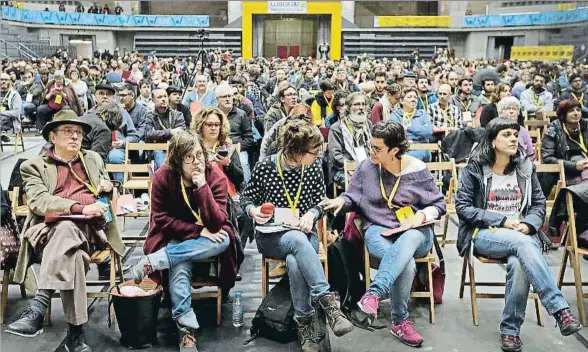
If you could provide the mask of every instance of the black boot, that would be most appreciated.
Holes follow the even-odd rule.
[[[320,352],[320,342],[324,337],[324,333],[316,333],[313,324],[313,316],[308,317],[299,317],[294,319],[297,325],[297,333],[298,339],[301,345],[302,352]]]
[[[10,325],[6,328],[5,332],[25,337],[34,337],[38,335],[43,332],[44,316],[40,311],[29,306],[21,315],[19,319]]]
[[[76,325],[68,324],[69,328],[68,333],[66,337],[65,349],[69,352],[92,352],[91,348],[86,342],[83,329],[83,325]]]

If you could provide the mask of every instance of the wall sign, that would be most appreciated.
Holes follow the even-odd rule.
[[[307,10],[307,1],[267,1],[268,14],[306,14]]]

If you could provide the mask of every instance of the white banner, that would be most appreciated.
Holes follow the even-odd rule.
[[[268,11],[269,14],[306,14],[307,10],[307,1],[267,1]]]

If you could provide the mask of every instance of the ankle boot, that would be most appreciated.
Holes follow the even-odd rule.
[[[65,349],[69,352],[92,352],[91,348],[86,342],[84,333],[83,329],[83,325],[76,325],[68,324],[69,328],[68,333],[66,337]]]
[[[301,345],[302,352],[320,352],[320,344],[319,346],[320,338],[315,335],[313,324],[313,317],[311,316],[309,317],[299,317],[294,319],[297,324],[297,331],[298,339]]]
[[[340,310],[339,303],[336,299],[334,295],[331,293],[319,299],[319,304],[324,311],[327,318],[329,324],[334,334],[338,337],[342,336],[352,331],[353,327],[352,323],[348,320]]]

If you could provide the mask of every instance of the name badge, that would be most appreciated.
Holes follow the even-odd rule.
[[[472,115],[470,111],[467,111],[462,113],[464,123],[465,122],[471,122],[472,120]]]
[[[363,161],[363,160],[367,159],[367,155],[364,147],[355,147],[354,150],[359,162]]]
[[[275,208],[274,215],[274,223],[282,224],[292,226],[297,226],[299,222],[299,209],[297,208],[295,213],[289,208]]]
[[[56,95],[54,100],[56,104],[61,104],[62,100],[62,97],[60,95]]]
[[[0,111],[4,112],[5,110],[6,112],[6,107],[4,106],[0,106]]]
[[[26,96],[26,97],[25,101],[29,103],[32,103],[33,98],[33,94],[29,93]]]
[[[407,206],[405,207],[398,209],[400,210],[395,211],[397,217],[400,223],[402,224],[409,218],[413,216],[414,216],[414,212],[412,208],[413,207]]]

